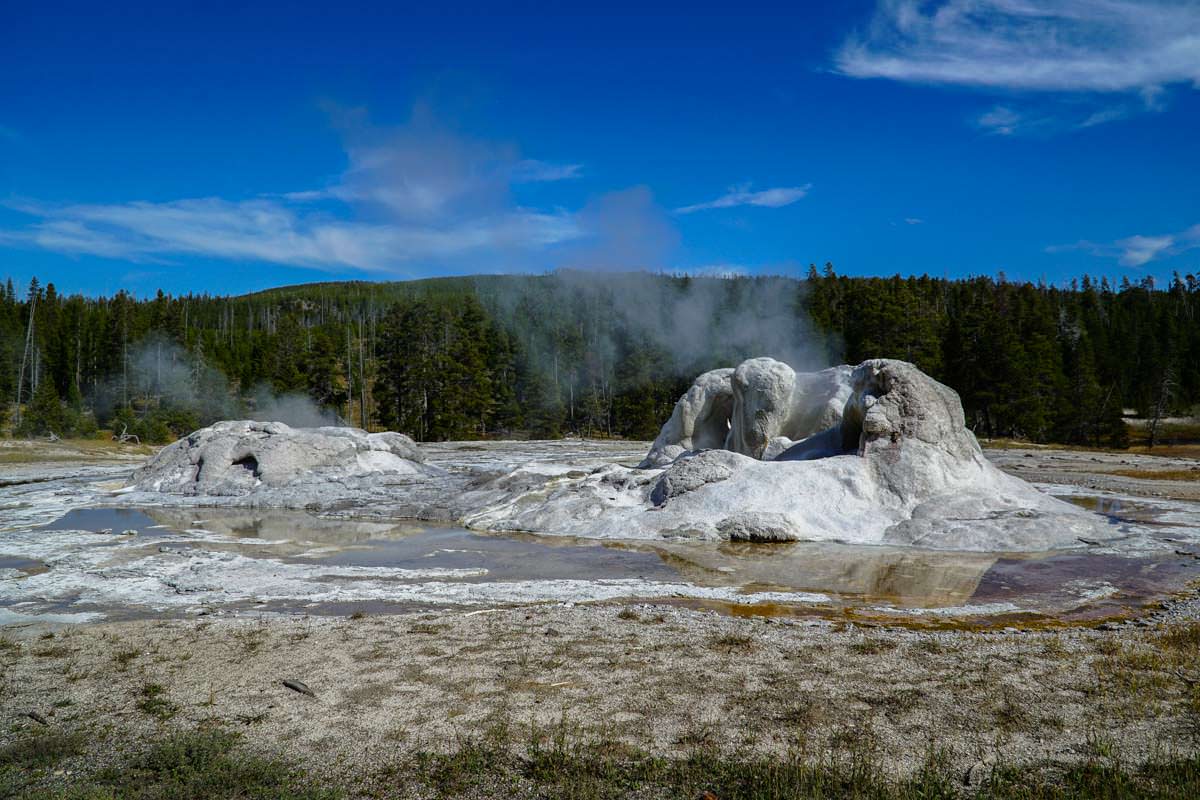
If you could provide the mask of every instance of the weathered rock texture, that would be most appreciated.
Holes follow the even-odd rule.
[[[733,368],[724,368],[702,373],[676,405],[670,418],[663,426],[642,466],[646,468],[666,466],[685,452],[723,447],[730,432],[730,421],[734,407],[734,397],[731,379],[734,372]]]
[[[334,427],[298,429],[276,422],[224,421],[199,430],[163,449],[157,456],[133,475],[133,488],[140,491],[155,491],[187,496],[244,496],[256,492],[301,487],[311,487],[374,475],[423,476],[439,472],[423,465],[420,451],[409,437],[393,432],[370,434],[358,429]]]
[[[720,448],[759,459],[772,457],[801,440],[836,425],[841,419],[843,408],[851,392],[851,367],[841,366],[814,373],[797,373],[784,363],[768,358],[746,360],[735,369],[719,369],[702,374],[678,403],[641,466],[645,468],[666,466],[688,451]]]

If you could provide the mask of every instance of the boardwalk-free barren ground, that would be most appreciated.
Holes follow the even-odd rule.
[[[994,632],[869,628],[833,623],[740,618],[666,606],[539,606],[369,617],[139,621],[47,630],[34,626],[7,629],[0,654],[5,743],[13,745],[50,732],[75,737],[75,749],[49,768],[7,766],[7,781],[49,787],[84,783],[97,768],[122,764],[165,736],[204,730],[239,734],[241,751],[294,765],[322,784],[364,796],[387,792],[398,774],[409,775],[419,759],[458,757],[464,748],[489,743],[518,758],[545,748],[671,759],[765,759],[774,763],[867,764],[892,780],[918,779],[931,760],[958,788],[976,788],[992,769],[1068,769],[1082,765],[1137,767],[1195,756],[1200,729],[1200,625],[1193,621],[1147,621],[1110,630],[1075,628]],[[299,680],[316,695],[309,697],[283,684]],[[47,724],[22,716],[35,711]]]

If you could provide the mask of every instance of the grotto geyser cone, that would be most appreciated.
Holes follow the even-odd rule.
[[[441,471],[423,464],[423,456],[411,438],[397,433],[368,433],[359,429],[340,427],[294,428],[279,422],[222,421],[196,431],[162,450],[133,476],[132,490],[184,496],[231,497],[261,496],[268,505],[301,507],[331,494],[351,493],[354,483],[386,477],[419,480],[440,475]],[[296,503],[288,502],[294,494]]]
[[[1111,538],[1114,534],[1097,516],[1047,495],[990,465],[967,427],[958,395],[907,362],[881,359],[800,375],[780,362],[761,358],[701,375],[679,402],[639,470],[613,466],[523,502],[494,505],[467,516],[468,523],[479,527],[618,537],[723,539],[768,542],[815,540],[983,551],[1032,551],[1081,546],[1081,539]]]

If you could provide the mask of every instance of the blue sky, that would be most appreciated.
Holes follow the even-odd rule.
[[[855,0],[778,7],[741,2],[735,12],[678,5],[452,4],[395,4],[388,10],[355,4],[6,4],[0,7],[0,271],[23,284],[34,274],[70,292],[246,291],[284,283],[554,269],[560,267],[787,273],[829,261],[846,274],[996,275],[1059,282],[1081,274],[1140,277],[1200,271],[1200,3],[1165,0]]]

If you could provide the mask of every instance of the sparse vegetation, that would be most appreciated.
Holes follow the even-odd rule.
[[[740,651],[744,652],[752,649],[754,645],[753,639],[751,636],[740,634],[725,634],[713,637],[710,641],[710,646],[714,649],[721,652],[730,653]]]
[[[140,755],[111,766],[50,781],[45,780],[44,770],[65,758],[80,754],[82,737],[57,734],[43,734],[24,739],[0,752],[0,791],[32,800],[288,800],[336,800],[343,792],[315,784],[304,774],[280,760],[256,756],[238,746],[238,735],[216,729],[174,735],[143,750]]]
[[[141,688],[136,706],[140,711],[161,721],[165,721],[173,717],[178,712],[179,708],[165,696],[167,690],[161,684],[153,683],[146,683]]]
[[[136,649],[129,649],[119,651],[113,655],[113,660],[119,669],[123,670],[127,668],[132,661],[139,657],[140,651]]]
[[[135,754],[98,768],[83,762],[68,774],[54,777],[49,771],[63,761],[85,754],[83,736],[49,732],[25,736],[0,750],[0,790],[32,800],[201,800],[333,800],[344,797],[385,798],[414,796],[439,800],[501,796],[562,800],[638,797],[647,800],[712,797],[722,800],[834,800],[953,800],[972,796],[978,800],[1182,800],[1200,795],[1200,758],[1191,757],[1163,760],[1137,768],[1122,767],[1105,754],[1109,746],[1097,738],[1094,760],[1069,769],[997,766],[982,786],[965,786],[963,777],[946,772],[933,748],[927,764],[910,777],[888,776],[865,749],[834,759],[807,759],[798,755],[773,757],[726,753],[705,743],[681,757],[657,757],[611,741],[572,744],[561,730],[536,731],[526,743],[513,741],[513,728],[495,723],[479,736],[461,741],[454,747],[406,753],[369,771],[321,780],[283,759],[248,750],[238,734],[218,727],[182,732],[156,743],[134,743],[126,750]]]

